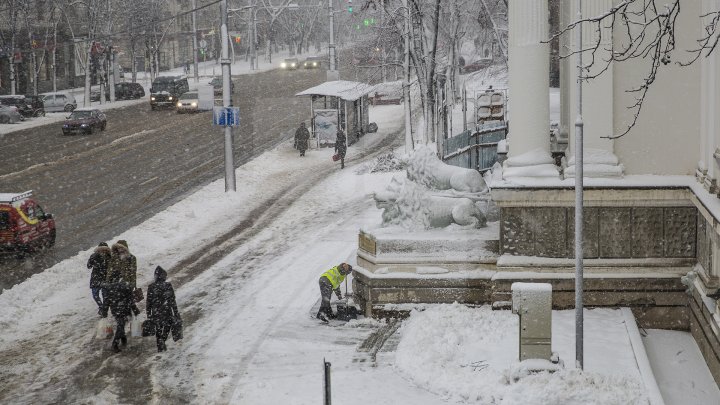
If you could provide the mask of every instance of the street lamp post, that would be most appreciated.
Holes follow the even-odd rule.
[[[230,93],[230,78],[231,74],[230,70],[229,47],[229,40],[227,26],[227,0],[221,0],[221,62],[223,89],[223,107],[227,108],[231,106]],[[232,126],[227,123],[224,129],[225,151],[224,149],[225,159],[225,191],[236,191],[236,186],[233,153],[233,139]]]
[[[576,129],[575,138],[575,241],[575,312],[576,366],[582,370],[584,366],[584,344],[583,291],[583,174],[583,134],[582,101],[582,24],[578,24],[576,30],[577,34],[577,116],[575,124]],[[577,0],[578,21],[582,21],[582,0]]]
[[[406,11],[404,45],[405,46],[404,65],[403,95],[404,101],[405,125],[405,144],[406,154],[411,154],[414,148],[414,143],[412,137],[410,95],[410,37],[410,11],[408,7],[408,0],[403,0],[403,6]]]
[[[338,76],[336,70],[336,53],[334,39],[334,19],[333,0],[329,0],[329,25],[330,23],[329,32],[329,46],[328,44],[329,52],[329,67],[328,76],[333,77]]]
[[[192,17],[193,39],[193,51],[194,73],[194,78],[196,83],[200,82],[199,81],[198,56],[197,28],[196,19],[196,0],[192,0]]]

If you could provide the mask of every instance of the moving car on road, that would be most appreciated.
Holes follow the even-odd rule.
[[[295,70],[299,67],[299,63],[297,58],[288,58],[281,62],[280,66],[282,69],[291,70]]]
[[[115,100],[125,100],[141,98],[145,96],[145,91],[140,83],[123,82],[114,84],[115,92]],[[91,101],[100,101],[100,90],[91,90]],[[105,87],[105,100],[110,100],[110,94],[109,87]]]
[[[43,246],[53,246],[56,238],[55,220],[51,214],[45,212],[41,207],[32,197],[32,190],[22,193],[0,193],[0,251],[20,254],[32,251]]]
[[[150,101],[151,109],[154,110],[159,107],[174,107],[180,95],[181,95],[189,90],[189,85],[186,76],[159,76],[153,82],[150,91]]]
[[[186,92],[180,96],[176,107],[177,113],[198,112],[198,107],[199,101],[197,92]]]
[[[8,106],[0,105],[0,124],[4,124],[15,123],[22,121],[23,117],[17,112],[17,108]]]
[[[323,58],[319,56],[309,56],[303,63],[303,67],[306,69],[316,69],[321,67]]]
[[[105,130],[107,123],[106,115],[101,111],[97,109],[77,109],[67,118],[63,124],[62,130],[64,135],[68,135],[76,132],[92,134],[96,130]]]
[[[42,94],[43,98],[44,107],[46,112],[56,112],[63,111],[70,112],[77,108],[77,103],[73,95],[68,93],[58,92],[53,93],[46,93]]]

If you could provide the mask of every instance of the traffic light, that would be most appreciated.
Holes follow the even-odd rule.
[[[353,9],[352,0],[348,0],[348,12],[351,13],[353,12]]]
[[[238,35],[234,37],[234,41],[236,44],[240,44],[241,42],[241,36]]]

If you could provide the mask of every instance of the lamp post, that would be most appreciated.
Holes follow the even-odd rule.
[[[192,18],[193,40],[193,51],[194,73],[194,78],[196,83],[200,82],[199,81],[198,56],[197,28],[196,19],[196,0],[192,0]]]
[[[575,231],[575,310],[576,366],[582,370],[584,365],[583,346],[583,277],[583,134],[582,101],[582,24],[578,24],[576,28],[577,32],[577,116],[575,124],[576,129],[575,136]],[[577,20],[582,21],[582,0],[577,0]]]
[[[404,103],[405,125],[405,144],[406,154],[411,154],[414,149],[414,143],[412,137],[411,117],[410,94],[410,26],[410,11],[408,7],[407,0],[403,0],[403,6],[406,11],[404,45],[405,49],[404,62],[404,70],[403,91]]]
[[[223,89],[223,107],[230,107],[231,102],[230,97],[230,74],[229,41],[227,26],[227,0],[221,0],[221,62]],[[226,124],[224,131],[225,148],[224,152],[225,158],[225,191],[236,191],[236,187],[233,152],[233,139],[232,126]]]

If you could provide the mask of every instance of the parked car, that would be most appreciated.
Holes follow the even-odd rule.
[[[299,62],[297,58],[288,58],[281,62],[280,66],[282,69],[293,70],[297,69],[299,66]]]
[[[323,58],[319,56],[309,56],[303,63],[303,67],[306,69],[316,69],[321,67]]]
[[[38,95],[25,95],[25,99],[29,108],[33,110],[33,116],[37,117],[40,116],[45,116],[45,110],[44,106],[43,97]]]
[[[222,93],[222,88],[223,86],[222,81],[222,77],[215,77],[208,83],[213,86],[213,89],[214,95],[221,95]],[[234,92],[234,84],[232,80],[230,82],[231,93]]]
[[[63,111],[70,112],[77,108],[77,103],[73,95],[68,93],[60,92],[54,93],[46,93],[42,94],[43,98],[44,106],[46,112],[54,112]]]
[[[0,124],[16,123],[22,121],[23,121],[23,117],[17,111],[17,107],[11,107],[3,105],[0,105]]]
[[[52,214],[46,213],[32,197],[32,190],[22,193],[0,193],[0,251],[23,254],[45,246],[54,246],[56,237],[56,226]]]
[[[189,85],[186,77],[182,76],[160,76],[153,81],[151,89],[150,100],[151,109],[154,110],[159,107],[175,107],[178,97],[189,90]]]
[[[199,101],[197,92],[186,92],[180,96],[176,106],[177,113],[198,112]]]
[[[105,130],[107,123],[106,115],[101,111],[97,109],[75,109],[65,121],[62,128],[64,136],[75,132],[92,134],[96,130]]]
[[[484,69],[492,65],[493,60],[489,58],[480,59],[471,63],[466,64],[460,68],[460,73],[464,74],[474,72],[479,70]]]
[[[32,108],[28,106],[28,104],[23,95],[4,95],[0,97],[0,104],[7,106],[13,106],[17,108],[18,113],[20,113],[23,119],[33,116],[33,112]]]

